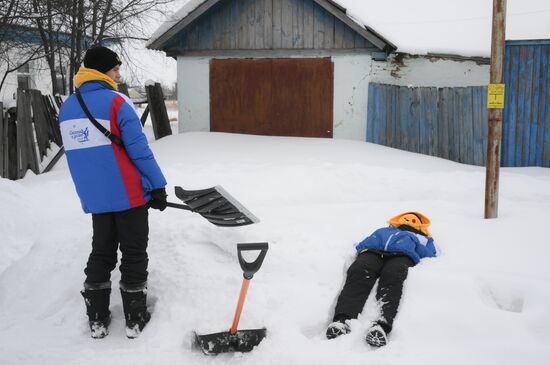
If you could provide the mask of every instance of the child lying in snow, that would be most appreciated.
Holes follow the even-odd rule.
[[[431,222],[427,217],[418,212],[406,212],[391,218],[388,227],[378,229],[356,246],[357,258],[350,266],[348,270],[345,284],[338,298],[332,323],[328,327],[326,334],[327,338],[331,339],[350,332],[348,320],[357,317],[362,310],[369,294],[377,279],[379,279],[376,298],[381,307],[381,317],[367,330],[366,341],[373,346],[380,347],[385,345],[398,309],[402,294],[403,284],[407,276],[408,269],[416,264],[424,257],[435,257],[437,252],[433,239],[428,229]]]

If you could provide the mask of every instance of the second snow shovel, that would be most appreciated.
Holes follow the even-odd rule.
[[[232,325],[229,331],[215,333],[202,335],[195,334],[196,338],[196,343],[206,355],[214,355],[226,352],[249,352],[266,337],[266,328],[239,330],[237,329],[250,281],[255,273],[259,270],[265,257],[268,247],[268,242],[261,243],[247,243],[237,244],[238,256],[239,261],[244,276],[236,309]],[[242,256],[241,251],[260,250],[259,254],[255,261],[251,262],[246,262]]]
[[[186,204],[180,204],[168,202],[166,206],[190,211],[198,213],[215,225],[225,227],[233,227],[251,224],[259,222],[257,218],[220,186],[199,190],[185,190],[179,186],[175,186],[175,195]]]

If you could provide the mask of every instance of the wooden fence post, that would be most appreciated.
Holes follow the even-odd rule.
[[[172,134],[170,124],[167,113],[166,106],[164,102],[164,97],[160,83],[156,83],[153,85],[147,85],[145,86],[147,94],[148,104],[152,122],[155,139],[159,139]]]
[[[16,113],[15,109],[11,108],[6,115],[5,127],[6,133],[5,132],[6,148],[7,150],[5,154],[5,171],[6,169],[5,177],[12,180],[17,180],[18,170],[17,138]]]
[[[19,179],[25,176],[27,169],[31,169],[35,174],[39,174],[39,167],[35,148],[33,128],[32,123],[30,91],[18,89],[17,104],[17,131],[18,167],[18,171],[17,178]]]
[[[147,103],[145,110],[144,110],[140,119],[142,125],[143,127],[146,122],[147,118],[149,114],[149,106]]]
[[[3,178],[5,177],[5,171],[4,166],[5,160],[4,156],[5,148],[4,149],[5,144],[5,140],[4,117],[3,104],[4,103],[0,102],[0,177]]]
[[[39,160],[42,161],[43,157],[47,154],[47,150],[50,146],[49,131],[49,124],[47,120],[47,111],[43,103],[42,96],[41,92],[37,90],[29,90],[31,98],[31,105],[33,113],[33,119],[39,156]]]
[[[43,95],[42,97],[45,108],[45,112],[47,117],[47,121],[49,126],[49,138],[60,147],[63,145],[60,128],[57,115],[58,115],[58,111],[55,106],[60,107],[61,103],[57,105],[57,101],[50,95]]]
[[[6,137],[7,125],[7,119],[8,118],[4,119],[3,103],[0,101],[0,177],[5,178],[7,174],[6,171],[7,167],[6,164],[7,158],[6,160],[5,154],[7,154],[6,141],[7,141]]]

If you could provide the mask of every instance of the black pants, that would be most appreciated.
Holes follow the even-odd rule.
[[[339,296],[335,310],[335,321],[343,317],[356,318],[362,310],[371,291],[377,279],[379,279],[376,298],[381,306],[382,316],[379,323],[387,333],[391,331],[394,319],[397,313],[402,294],[403,284],[407,276],[409,267],[414,266],[414,262],[408,257],[403,255],[389,255],[368,251],[359,255],[349,268],[347,272],[346,282]]]
[[[121,273],[121,282],[129,285],[146,283],[148,274],[147,270],[148,262],[147,248],[149,231],[148,224],[148,206],[143,206],[120,212],[115,212],[92,215],[93,229],[92,251],[84,271],[86,275],[86,283],[103,283],[110,280],[111,271],[117,266],[117,251],[120,243],[120,250],[122,254],[120,269]]]

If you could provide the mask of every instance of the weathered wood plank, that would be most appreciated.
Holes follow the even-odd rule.
[[[264,49],[271,49],[273,46],[273,19],[272,6],[273,8],[272,0],[264,0],[264,23],[263,21],[264,29]]]
[[[545,65],[546,71],[545,73],[546,77],[545,100],[543,108],[545,109],[544,120],[543,145],[542,159],[543,161],[541,165],[544,167],[550,167],[550,46],[545,46]]]
[[[5,167],[4,169],[5,161],[5,137],[7,128],[4,127],[8,125],[4,123],[4,117],[3,104],[0,100],[0,177],[4,178],[5,177]]]
[[[48,96],[43,96],[44,101],[45,99],[45,104],[48,110],[49,132],[49,136],[50,140],[57,144],[60,148],[63,144],[60,128],[58,120],[58,109],[60,105],[56,108],[56,102],[55,97],[51,95],[46,95]]]
[[[399,117],[399,87],[391,87],[389,91],[389,95],[392,101],[391,110],[391,117],[387,117],[388,122],[391,122],[392,128],[391,137],[392,135],[392,143],[391,147],[398,148],[399,144],[399,136],[400,136],[398,119]]]
[[[282,48],[282,0],[272,0],[273,11],[273,48],[278,49]]]
[[[541,73],[541,57],[542,47],[533,47],[533,61],[531,87],[531,99],[528,103],[529,113],[529,153],[527,166],[536,166],[537,162],[537,156],[540,150],[537,144],[537,135],[540,133],[539,128],[539,108],[538,108],[540,97],[542,91],[540,87],[540,80],[545,77]]]
[[[524,83],[524,79],[527,67],[526,62],[526,51],[524,47],[519,47],[519,71],[517,74],[517,79],[512,81],[518,85],[517,94],[518,101],[516,105],[516,124],[515,147],[515,155],[511,165],[522,166],[523,144],[523,139],[525,132],[524,109],[520,101],[525,99],[526,93]]]
[[[386,107],[385,100],[387,100],[386,94],[387,92],[387,85],[379,85],[377,92],[375,96],[376,110],[376,121],[373,127],[373,133],[375,137],[375,143],[387,145],[387,141],[386,136],[385,129],[387,121],[386,120],[387,113],[385,107]]]
[[[240,19],[239,13],[240,7],[238,1],[234,1],[229,4],[230,6],[230,44],[232,49],[239,49]]]
[[[367,126],[367,135],[366,141],[371,143],[384,144],[381,140],[377,133],[377,127],[382,117],[380,113],[386,105],[380,105],[380,100],[384,100],[380,95],[383,90],[383,85],[374,83],[369,83],[367,111],[368,115]],[[372,111],[372,115],[370,114]]]
[[[467,87],[463,89],[464,94],[463,101],[464,121],[463,128],[464,128],[462,132],[463,137],[464,155],[464,163],[472,164],[474,159],[474,149],[475,147],[473,141],[474,138],[473,133],[473,111],[474,107],[473,98],[473,91],[471,87]]]
[[[213,17],[204,17],[201,23],[201,27],[199,31],[199,36],[198,49],[213,49],[214,38],[213,33]]]
[[[382,125],[385,129],[389,130],[389,134],[384,132],[383,128],[379,132],[384,140],[388,143],[388,138],[395,146],[395,136],[397,125],[392,118],[392,114],[391,103],[394,102],[399,105],[398,101],[396,98],[398,94],[394,94],[395,88],[391,85],[383,85],[382,91],[379,95],[379,99],[378,103],[383,109],[379,112],[381,116]]]
[[[255,11],[257,0],[246,0],[247,10],[247,16],[248,42],[248,49],[254,49],[256,45],[256,30],[255,19],[256,11]]]
[[[318,4],[314,4],[313,14],[314,14],[313,18],[314,22],[314,49],[319,49],[324,48],[324,15],[325,11]]]
[[[412,96],[408,87],[406,86],[400,86],[400,91],[399,95],[401,112],[400,111],[401,119],[401,136],[403,145],[405,150],[409,151],[413,151],[411,148],[411,143],[412,139],[410,135],[410,131],[412,122],[411,106],[412,102],[411,103]]]
[[[285,49],[293,48],[292,36],[293,32],[292,25],[292,0],[282,0],[282,16],[281,20],[282,42],[282,48],[287,48]]]
[[[253,32],[254,35],[253,49],[264,49],[264,23],[263,25],[264,19],[264,0],[255,0],[251,6],[253,13],[252,25],[254,29]],[[249,23],[251,15],[249,12]]]
[[[7,150],[6,156],[7,160],[5,161],[6,177],[12,180],[18,180],[18,149],[17,132],[16,117],[15,112],[11,113],[8,110],[7,117],[7,128],[6,132]]]
[[[503,75],[504,73],[504,82],[508,90],[505,91],[505,107],[503,111],[502,126],[501,151],[501,166],[507,166],[509,158],[509,149],[510,145],[509,141],[510,137],[510,98],[511,96],[509,84],[511,75],[511,69],[510,65],[511,59],[510,55],[511,47],[505,47],[505,65]]]
[[[519,76],[522,81],[522,89],[524,93],[524,97],[521,100],[520,105],[522,109],[522,123],[524,124],[523,133],[521,140],[522,144],[522,151],[521,166],[528,166],[529,162],[529,156],[530,150],[529,145],[532,122],[531,107],[530,102],[534,96],[532,93],[533,78],[534,46],[521,47],[525,51],[524,55],[524,60],[525,72]]]
[[[448,88],[438,88],[439,95],[438,124],[438,143],[437,145],[438,155],[444,158],[449,158],[449,124],[448,120],[449,112],[448,114],[449,107],[448,92]]]
[[[31,104],[31,98],[29,90],[22,90],[18,89],[17,98],[17,133],[18,151],[19,163],[17,176],[19,179],[24,177],[28,169],[31,169],[35,174],[39,174],[39,166],[37,157],[32,123]]]
[[[37,90],[29,90],[30,97],[31,99],[32,119],[34,126],[36,141],[38,152],[38,157],[41,162],[44,156],[45,156],[50,145],[49,141],[47,116],[47,112],[44,107],[41,93]]]
[[[148,102],[155,139],[159,139],[172,134],[169,120],[164,100],[164,97],[160,83],[156,83],[153,85],[148,85],[144,88],[146,89]]]
[[[303,34],[304,44],[304,48],[309,49],[314,48],[314,1],[304,1],[303,6],[304,4],[304,30]]]
[[[483,146],[482,135],[482,128],[481,124],[484,123],[481,116],[481,108],[483,108],[483,105],[481,105],[482,100],[481,93],[483,89],[480,87],[472,87],[472,128],[473,160],[473,164],[480,166],[484,164],[482,157],[482,150]]]
[[[222,8],[218,2],[209,12],[209,18],[211,18],[212,40],[212,49],[223,49],[223,31],[225,19],[222,13]]]
[[[543,46],[543,54],[542,69],[546,71],[542,74],[546,76],[541,81],[544,86],[541,90],[541,99],[539,103],[541,113],[544,117],[540,116],[542,128],[541,135],[539,144],[542,150],[541,155],[541,161],[539,166],[550,167],[550,45]]]
[[[422,107],[424,120],[423,124],[421,120],[422,128],[420,134],[424,136],[423,141],[420,142],[421,146],[425,144],[424,149],[421,149],[422,152],[431,156],[436,156],[435,145],[437,137],[437,88],[433,87],[427,87],[422,89]]]
[[[293,43],[293,48],[304,48],[304,40],[303,36],[304,30],[304,0],[293,0],[293,37],[292,35]]]
[[[333,49],[334,47],[334,35],[335,21],[335,17],[331,14],[326,11],[324,11],[324,48],[327,49]]]
[[[333,48],[338,49],[342,49],[344,44],[344,31],[345,27],[346,27],[344,23],[337,19],[336,19],[334,23],[334,41]]]
[[[483,87],[483,92],[481,93],[482,97],[482,106],[483,104],[482,113],[482,120],[485,121],[482,125],[483,139],[483,146],[482,150],[483,154],[483,164],[485,167],[486,163],[487,152],[488,138],[488,118],[487,97],[488,99],[487,91],[487,87]]]
[[[413,152],[419,152],[420,127],[421,119],[421,97],[420,93],[422,88],[409,88],[410,102],[410,122],[408,132],[409,130],[409,150]]]
[[[222,3],[221,6],[221,21],[220,19],[221,26],[220,26],[222,34],[221,35],[221,44],[220,49],[230,49],[232,46],[231,34],[233,30],[232,17],[232,6],[231,1],[227,3]]]

